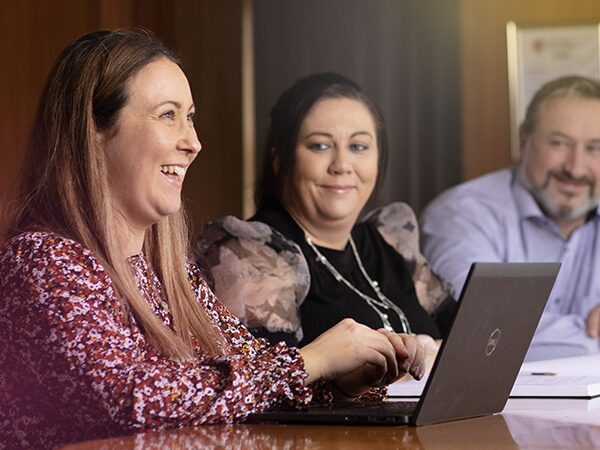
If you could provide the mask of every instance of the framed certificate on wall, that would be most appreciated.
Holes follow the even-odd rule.
[[[548,81],[562,76],[577,75],[600,79],[600,23],[542,24],[519,24],[509,20],[506,25],[511,136],[511,157],[514,162],[519,161],[519,126],[524,118],[527,106],[538,88]]]

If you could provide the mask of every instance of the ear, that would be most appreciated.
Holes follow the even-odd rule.
[[[112,134],[115,133],[110,129],[106,130],[102,129],[99,129],[95,126],[92,132],[93,134],[93,138],[94,142],[98,148],[103,148],[106,146],[107,142]]]
[[[528,136],[525,131],[523,126],[522,124],[519,128],[519,149],[520,157],[521,161],[522,161],[525,155],[527,147],[528,137]]]
[[[96,126],[91,133],[93,134],[92,139],[96,149],[104,151],[110,147],[112,138],[114,138],[118,131],[118,126],[114,126],[107,129],[98,129]]]
[[[105,131],[101,131],[97,129],[93,131],[93,138],[95,143],[97,147],[102,147],[104,146],[107,139]]]
[[[91,140],[93,147],[93,153],[105,153],[107,137],[105,132],[95,129],[90,133],[92,133]]]

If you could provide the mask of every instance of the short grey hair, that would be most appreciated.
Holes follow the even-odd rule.
[[[581,76],[566,76],[549,81],[543,85],[534,95],[527,108],[526,115],[522,125],[522,128],[526,136],[531,135],[537,123],[540,105],[545,101],[549,99],[561,97],[572,96],[570,95],[600,100],[600,80],[596,80]]]

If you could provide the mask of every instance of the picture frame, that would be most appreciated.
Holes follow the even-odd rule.
[[[516,162],[520,160],[519,140],[519,127],[525,116],[526,108],[536,91],[546,82],[559,77],[569,75],[580,75],[592,78],[600,79],[600,22],[556,23],[518,23],[509,20],[506,25],[507,52],[511,146],[511,159]]]

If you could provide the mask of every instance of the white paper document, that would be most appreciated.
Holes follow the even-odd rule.
[[[524,363],[521,368],[520,373],[545,372],[556,373],[560,375],[600,376],[600,354],[592,355],[537,361]]]
[[[388,397],[418,397],[421,395],[427,380],[427,377],[423,377],[420,381],[414,380],[407,381],[403,382],[399,382],[392,384],[388,386]]]
[[[575,397],[588,398],[595,397],[600,395],[600,376],[555,375],[533,375],[526,373],[520,373],[515,383],[511,392],[510,397],[547,397],[551,398],[562,397]]]
[[[509,412],[516,412],[542,410],[569,411],[575,410],[584,411],[600,410],[600,396],[592,398],[568,398],[562,397],[558,398],[522,397],[511,397],[508,401],[503,411],[504,413]]]
[[[592,355],[579,357],[565,358],[524,363],[517,378],[510,395],[511,398],[525,397],[536,398],[540,397],[553,398],[591,398],[600,396],[600,355]],[[426,377],[420,381],[414,380],[392,384],[388,388],[388,397],[416,397],[420,396],[426,383]]]

